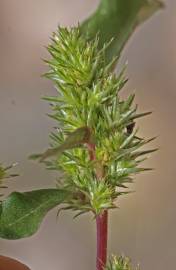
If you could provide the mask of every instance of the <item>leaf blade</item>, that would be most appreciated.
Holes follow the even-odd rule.
[[[7,239],[18,239],[30,236],[34,234],[38,229],[43,219],[47,212],[59,204],[64,202],[68,195],[67,191],[55,189],[42,189],[23,193],[15,192],[11,193],[1,204],[0,225],[0,237]]]

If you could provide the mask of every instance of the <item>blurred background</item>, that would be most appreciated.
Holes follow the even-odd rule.
[[[160,12],[138,29],[128,43],[121,59],[121,64],[128,60],[128,75],[130,79],[127,88],[127,93],[136,91],[136,98],[140,111],[153,111],[152,115],[139,122],[141,135],[148,137],[159,135],[153,146],[161,148],[145,163],[156,170],[136,177],[136,182],[131,188],[137,192],[119,199],[120,209],[112,211],[110,215],[109,234],[109,253],[122,253],[130,256],[135,263],[141,263],[141,270],[158,269],[162,270],[175,268],[176,244],[176,208],[176,197],[175,193],[176,187],[176,148],[175,144],[176,132],[175,118],[176,114],[176,76],[175,72],[176,62],[176,0],[165,0],[167,8]],[[20,163],[15,170],[21,176],[10,182],[8,192],[16,190],[23,191],[40,188],[53,187],[57,175],[45,170],[44,166],[28,160],[29,154],[44,150],[48,145],[48,135],[56,123],[46,116],[50,109],[46,102],[41,100],[41,96],[56,94],[51,82],[40,77],[47,69],[41,59],[47,57],[45,46],[49,41],[49,37],[59,24],[66,26],[73,25],[87,17],[97,6],[99,0],[12,0],[0,0],[0,127],[0,160],[7,165],[14,161]],[[49,213],[37,234],[30,238],[16,241],[0,240],[0,254],[18,259],[30,266],[31,270],[69,270],[73,269],[82,270],[95,269],[95,225],[91,215],[85,215],[73,221],[71,212],[63,212],[56,223],[56,216],[57,208]]]

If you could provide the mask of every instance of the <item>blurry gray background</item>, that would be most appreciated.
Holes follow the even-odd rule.
[[[168,0],[166,9],[159,13],[137,30],[126,47],[121,62],[128,60],[128,76],[131,78],[126,91],[136,91],[140,111],[153,110],[153,115],[139,122],[141,135],[150,136],[160,135],[154,145],[160,147],[160,151],[152,156],[145,164],[151,167],[155,167],[154,171],[136,177],[136,182],[132,187],[136,192],[120,199],[119,203],[120,209],[112,212],[109,227],[109,253],[123,253],[131,257],[134,262],[140,262],[142,270],[158,270],[175,269],[176,245],[176,208],[176,191],[176,148],[175,144],[176,132],[175,118],[176,112],[176,76],[175,72],[176,56],[176,0]],[[48,57],[44,46],[48,44],[51,32],[55,30],[58,24],[65,25],[73,25],[82,20],[95,9],[99,0],[29,0],[0,0],[0,108],[0,160],[8,164],[15,161],[20,162],[16,170],[21,174],[15,181],[9,182],[9,191],[18,190],[22,191],[53,186],[56,175],[45,170],[41,165],[28,161],[27,157],[31,153],[45,149],[48,145],[48,135],[55,123],[45,115],[50,109],[48,104],[40,99],[44,95],[56,93],[51,83],[39,76],[47,70],[41,58]],[[73,269],[82,270],[95,269],[95,225],[90,215],[86,215],[72,221],[72,213],[64,212],[56,223],[56,208],[48,215],[37,234],[27,239],[15,241],[0,240],[0,254],[11,256],[20,260],[30,266],[32,270],[69,270]]]

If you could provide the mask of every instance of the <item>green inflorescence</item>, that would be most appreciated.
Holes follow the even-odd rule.
[[[72,209],[84,213],[91,210],[95,215],[100,213],[104,210],[116,207],[115,201],[117,197],[128,192],[124,191],[133,180],[132,176],[140,172],[148,169],[139,166],[148,153],[152,152],[156,149],[146,150],[142,147],[153,139],[146,140],[138,136],[138,130],[135,123],[136,119],[149,114],[150,113],[138,113],[137,106],[133,104],[135,95],[131,94],[128,98],[124,100],[120,97],[120,93],[127,81],[124,74],[125,68],[119,75],[113,74],[114,64],[117,58],[107,65],[105,61],[105,53],[106,49],[109,45],[105,45],[102,50],[98,50],[98,36],[92,41],[88,42],[81,35],[79,27],[69,29],[59,27],[57,32],[53,34],[52,41],[48,48],[51,58],[45,61],[49,67],[49,71],[45,76],[54,82],[57,90],[57,95],[44,98],[51,103],[53,113],[50,116],[58,122],[57,132],[51,133],[51,148],[43,154],[34,157],[40,157],[40,161],[44,162],[49,169],[59,170],[62,174],[57,184],[59,188],[69,191],[72,195],[66,202],[67,206],[64,209]],[[90,158],[93,153],[95,158]]]
[[[139,266],[138,266],[134,268],[133,268],[131,264],[131,260],[127,257],[121,256],[112,256],[112,257],[109,261],[107,266],[106,266],[105,270],[140,270]]]

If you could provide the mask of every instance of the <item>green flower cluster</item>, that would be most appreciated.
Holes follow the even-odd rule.
[[[118,256],[112,256],[112,257],[109,261],[107,267],[106,266],[105,270],[140,270],[139,266],[138,266],[135,268],[133,268],[131,264],[131,260],[127,257],[122,256],[116,257]]]
[[[52,41],[48,47],[48,51],[51,56],[50,60],[45,61],[49,67],[49,71],[45,76],[53,81],[57,90],[57,95],[44,98],[51,103],[53,112],[50,116],[56,120],[58,124],[57,131],[51,134],[51,144],[52,148],[46,151],[43,155],[35,156],[41,158],[40,160],[45,163],[49,169],[58,170],[62,173],[57,186],[70,192],[71,196],[66,202],[68,204],[65,209],[79,210],[79,213],[84,213],[91,210],[95,215],[101,213],[103,210],[116,207],[115,200],[119,195],[129,193],[121,190],[127,188],[127,184],[133,182],[132,175],[148,169],[139,167],[140,163],[145,159],[145,155],[156,150],[154,149],[145,151],[142,147],[153,139],[147,140],[138,137],[135,122],[137,118],[150,114],[146,113],[139,114],[137,111],[137,106],[133,104],[135,95],[131,94],[126,100],[121,99],[120,93],[127,81],[124,75],[125,68],[119,75],[114,75],[113,71],[117,58],[107,65],[105,61],[105,52],[109,45],[105,45],[102,50],[98,50],[98,37],[92,41],[86,41],[81,35],[79,27],[69,29],[59,27],[58,31],[53,34]]]

